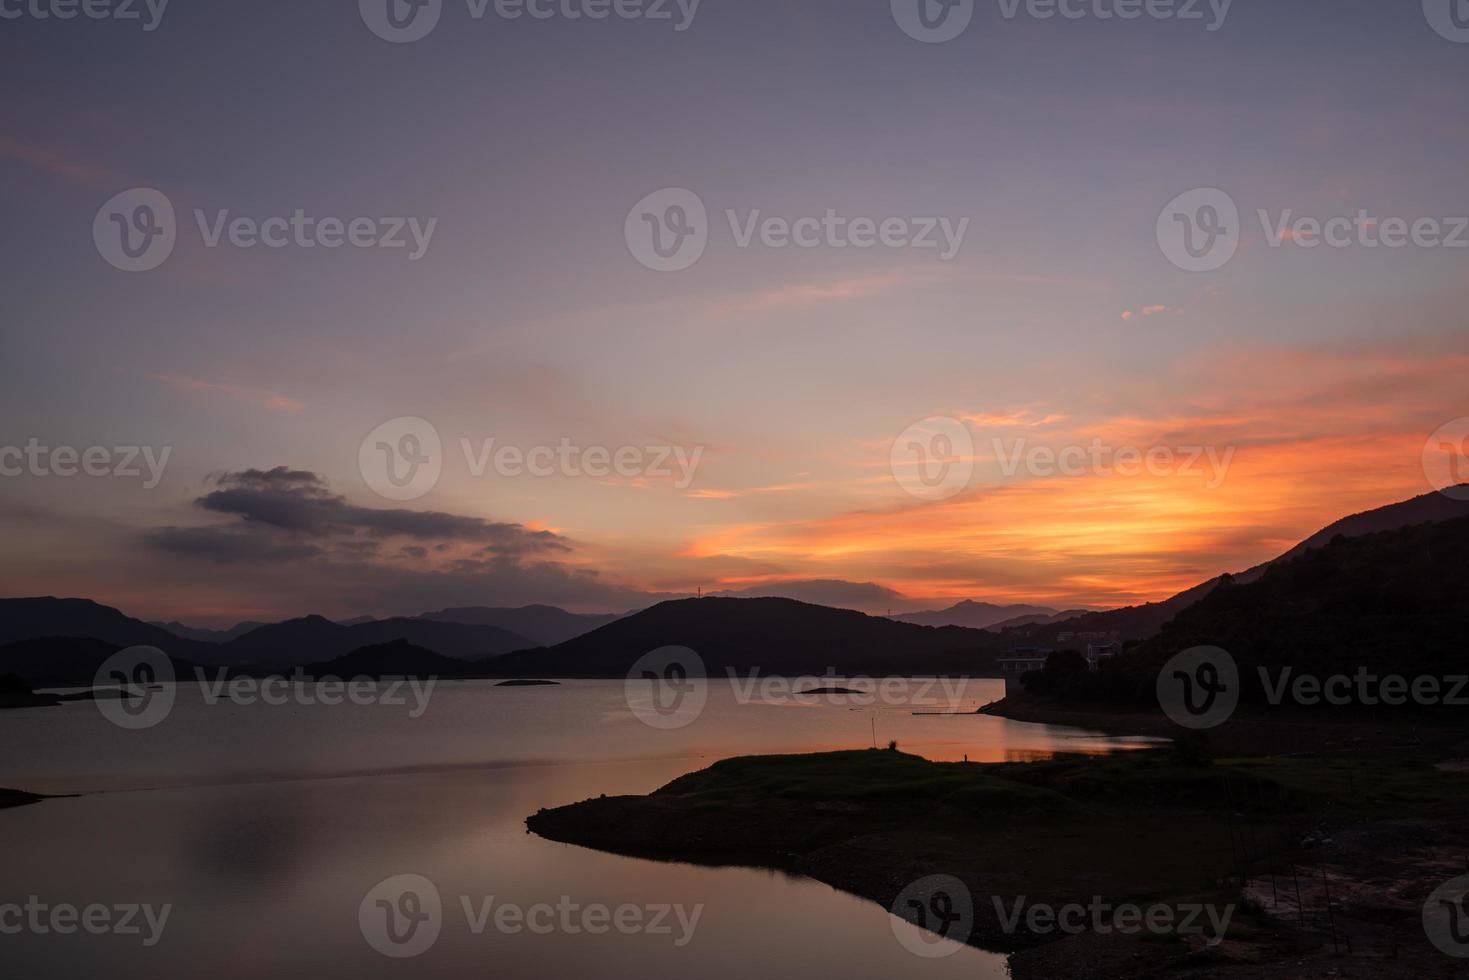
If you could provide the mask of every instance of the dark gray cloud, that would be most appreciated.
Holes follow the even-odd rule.
[[[498,522],[441,512],[367,508],[353,505],[344,496],[333,494],[316,473],[279,467],[269,470],[248,470],[219,474],[213,479],[218,487],[195,502],[207,511],[240,517],[246,524],[257,524],[313,537],[335,537],[359,532],[382,537],[401,536],[425,541],[455,541],[481,543],[491,552],[571,551],[567,541],[550,532],[530,530],[519,524]]]
[[[193,502],[200,511],[228,521],[200,527],[161,527],[145,533],[142,544],[154,559],[149,576],[189,593],[216,587],[211,576],[197,573],[197,563],[229,566],[228,589],[234,598],[249,596],[255,607],[277,609],[282,615],[315,612],[339,616],[412,614],[444,606],[549,604],[587,611],[630,611],[683,593],[642,591],[611,579],[573,560],[574,543],[561,536],[516,524],[440,512],[359,507],[335,492],[314,472],[281,468],[227,472],[211,477],[211,488]],[[774,595],[876,612],[909,608],[914,602],[880,586],[831,580],[788,582],[722,593],[747,596]]]
[[[324,551],[315,545],[266,537],[229,527],[164,527],[147,532],[144,537],[145,544],[154,549],[184,557],[203,559],[223,563],[276,563],[323,557]]]

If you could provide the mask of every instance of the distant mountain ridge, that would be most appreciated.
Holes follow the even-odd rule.
[[[179,637],[210,643],[224,643],[268,624],[257,621],[242,621],[225,630],[213,630],[205,628],[191,627],[177,621],[160,622],[152,620],[149,625],[155,626]]]
[[[467,607],[453,608],[422,614],[421,619],[450,623],[494,626],[517,634],[541,646],[551,646],[584,634],[620,618],[620,614],[577,614],[550,605],[532,605],[518,608],[496,607]]]
[[[709,598],[666,601],[551,648],[517,653],[496,659],[489,666],[503,675],[622,677],[640,657],[663,646],[685,646],[699,655],[708,671],[721,676],[726,669],[788,675],[835,673],[850,675],[944,673],[981,675],[994,672],[992,655],[984,652],[989,633],[960,627],[929,627],[781,598]]]
[[[927,626],[957,626],[975,629],[987,629],[1000,623],[1025,617],[1053,617],[1060,611],[1050,607],[1027,604],[999,605],[981,601],[964,600],[943,609],[917,612],[891,616],[896,621]]]
[[[782,598],[715,598],[672,600],[626,616],[581,616],[547,606],[513,610],[480,607],[345,625],[316,615],[260,626],[220,643],[178,635],[90,600],[47,597],[0,599],[0,673],[14,673],[29,681],[88,683],[91,671],[114,649],[137,645],[156,646],[181,663],[262,670],[327,663],[362,649],[400,642],[455,661],[457,675],[530,676],[621,676],[642,655],[661,646],[682,645],[697,651],[711,671],[757,669],[768,674],[890,674],[943,673],[993,676],[995,656],[1017,643],[1060,644],[1062,633],[1115,632],[1125,638],[1151,638],[1180,613],[1213,596],[1223,582],[1236,589],[1260,580],[1272,569],[1330,549],[1335,542],[1469,517],[1469,501],[1432,493],[1343,518],[1309,537],[1276,559],[1234,576],[1214,578],[1161,602],[1067,618],[1042,606],[1014,616],[1014,608],[973,602],[923,615],[971,616],[970,622],[984,621],[1004,610],[1008,615],[989,623],[1010,630],[1004,635],[960,625],[929,626],[907,621],[911,616],[888,618]],[[583,631],[559,642],[540,646],[526,635],[489,622],[454,622],[453,618],[491,620],[514,613],[542,629]],[[1402,551],[1384,548],[1383,555],[1398,556]],[[1046,617],[1045,622],[1022,622],[1029,617]]]
[[[371,620],[348,626],[315,615],[259,626],[223,642],[194,639],[127,616],[118,610],[86,599],[39,597],[0,600],[0,646],[7,649],[26,642],[30,667],[41,666],[34,659],[43,648],[62,661],[73,659],[66,641],[88,641],[74,644],[78,652],[89,657],[104,645],[114,650],[132,646],[153,646],[173,657],[196,664],[247,667],[295,667],[326,661],[359,648],[401,639],[456,659],[471,660],[538,646],[519,634],[490,625],[450,623],[414,618]],[[0,672],[14,672],[0,659]]]
[[[0,599],[0,645],[47,637],[78,637],[99,640],[121,647],[140,645],[154,646],[190,658],[197,654],[206,654],[212,645],[176,635],[163,628],[128,617],[118,610],[87,599],[48,597]]]
[[[222,662],[243,666],[291,666],[328,661],[362,647],[379,645],[399,640],[460,660],[473,660],[537,646],[521,635],[494,626],[444,622],[408,617],[367,621],[349,627],[315,615],[260,627],[219,647]]]

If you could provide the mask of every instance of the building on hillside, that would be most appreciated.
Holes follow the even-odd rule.
[[[1043,669],[1053,649],[1048,647],[1025,646],[1014,648],[996,659],[1004,679],[1006,696],[1021,691],[1020,679],[1026,674]]]
[[[1123,647],[1120,641],[1114,639],[1101,642],[1094,642],[1088,643],[1085,654],[1089,670],[1096,671],[1102,661],[1110,659],[1118,655]]]

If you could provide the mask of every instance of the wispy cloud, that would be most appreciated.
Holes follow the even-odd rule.
[[[23,142],[11,137],[0,136],[0,158],[20,163],[49,176],[87,187],[99,187],[116,181],[115,176],[106,168],[78,159],[66,152],[53,146],[37,142]]]
[[[305,404],[296,399],[270,390],[210,382],[176,375],[151,375],[150,378],[176,390],[219,396],[261,406],[275,411],[298,412],[305,408]]]

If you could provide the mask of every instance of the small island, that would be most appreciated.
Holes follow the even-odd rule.
[[[534,679],[513,679],[499,682],[494,686],[499,687],[528,687],[551,686],[559,686],[560,682],[548,680]]]
[[[69,702],[95,700],[99,698],[123,696],[120,690],[107,688],[95,689],[68,694],[40,693],[35,691],[27,681],[13,675],[2,675],[0,679],[0,710],[42,707],[52,707]]]
[[[4,809],[34,804],[46,798],[38,795],[16,790],[0,788],[0,809]]]

